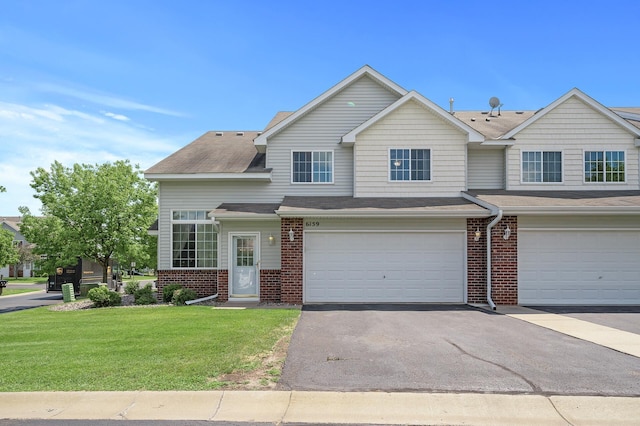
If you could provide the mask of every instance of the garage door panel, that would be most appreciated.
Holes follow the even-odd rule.
[[[519,304],[640,304],[640,231],[566,231],[562,230],[550,231],[520,230],[518,245],[518,260]]]
[[[424,233],[401,233],[305,233],[305,287],[304,298],[306,302],[464,302],[464,232]]]

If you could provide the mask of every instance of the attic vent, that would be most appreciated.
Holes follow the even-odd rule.
[[[218,136],[223,136],[224,134],[224,132],[216,132],[215,135]]]
[[[244,136],[244,132],[236,132],[236,136]]]
[[[257,134],[259,137],[262,133],[263,132],[258,132]]]
[[[516,111],[516,114],[522,114],[525,112],[521,111]]]

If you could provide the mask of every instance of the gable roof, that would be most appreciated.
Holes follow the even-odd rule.
[[[260,152],[264,152],[269,137],[274,136],[289,125],[308,113],[343,89],[364,76],[368,76],[380,84],[397,93],[401,96],[405,95],[407,91],[366,64],[361,68],[347,77],[319,96],[279,122],[257,137],[254,141],[255,145]]]
[[[20,224],[22,220],[23,219],[19,216],[6,216],[8,217],[4,217],[0,218],[0,223],[4,224],[6,227],[11,228],[14,232],[15,233],[19,233],[20,231]]]
[[[358,134],[365,130],[410,101],[415,101],[431,111],[444,120],[468,135],[469,142],[481,142],[485,139],[483,135],[468,125],[457,119],[451,114],[440,107],[417,92],[412,90],[396,101],[342,137],[341,143],[346,144],[353,144]]]
[[[145,177],[150,180],[195,178],[195,174],[200,178],[260,178],[259,174],[265,178],[269,178],[269,169],[265,169],[264,155],[257,152],[252,140],[260,133],[256,131],[232,131],[218,132],[210,131],[145,171]]]
[[[579,99],[594,109],[637,136],[640,137],[640,129],[634,126],[622,117],[576,88],[574,88],[556,100],[546,107],[539,111],[519,125],[512,129],[499,139],[508,139],[512,138],[518,133],[543,117],[558,106],[572,97]]]

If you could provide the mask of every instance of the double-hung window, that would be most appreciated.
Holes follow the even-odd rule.
[[[389,177],[390,181],[431,181],[431,151],[428,149],[389,149]]]
[[[172,267],[177,268],[217,268],[218,240],[218,234],[211,220],[207,218],[207,212],[204,210],[176,210],[172,212]]]
[[[524,151],[522,154],[522,182],[527,183],[562,183],[562,152],[558,151]]]
[[[333,183],[333,151],[292,151],[292,182],[297,183]]]
[[[625,151],[585,151],[584,156],[584,176],[585,182],[603,182],[607,183],[614,182],[625,182]]]

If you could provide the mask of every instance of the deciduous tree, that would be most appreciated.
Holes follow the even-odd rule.
[[[28,241],[36,244],[36,253],[48,255],[44,267],[51,272],[56,266],[75,264],[78,257],[94,260],[103,267],[103,282],[108,281],[108,269],[113,259],[121,260],[144,256],[144,238],[149,227],[157,216],[156,187],[144,178],[138,166],[133,166],[127,161],[92,165],[76,164],[69,168],[56,161],[51,166],[50,171],[40,168],[30,173],[33,179],[31,186],[37,193],[33,196],[41,201],[43,217],[34,217],[27,208],[21,207],[22,220],[21,231]]]

